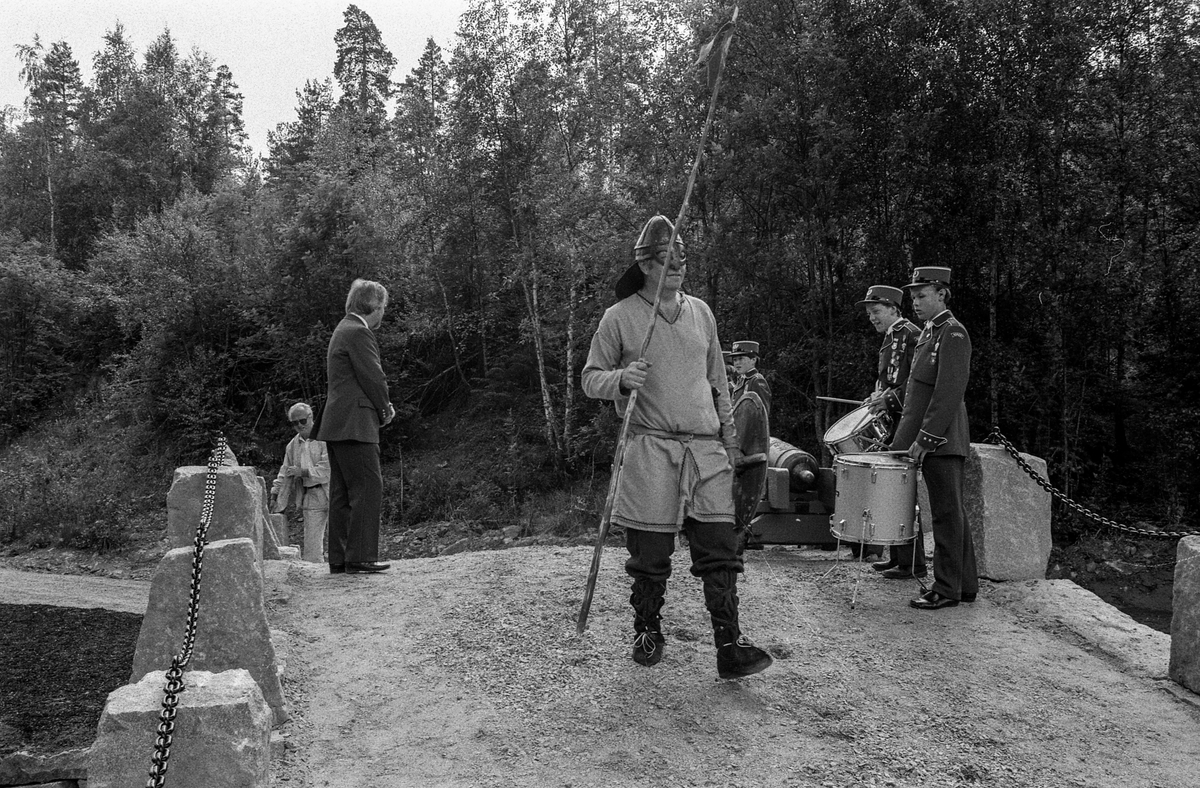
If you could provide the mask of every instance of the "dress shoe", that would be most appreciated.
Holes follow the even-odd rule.
[[[964,603],[974,603],[977,598],[977,593],[968,593],[964,592],[962,595],[961,600]]]
[[[345,564],[339,564],[329,563],[329,574],[341,574],[345,573]]]
[[[883,572],[899,565],[890,559],[886,561],[877,561],[871,564],[872,569],[878,572]]]
[[[927,569],[922,568],[918,568],[915,572],[906,567],[896,566],[882,571],[881,576],[888,579],[906,579],[923,578],[927,576]]]
[[[353,563],[349,562],[345,564],[345,573],[377,573],[386,571],[390,568],[390,564],[374,562],[367,562]]]
[[[931,590],[909,601],[910,606],[914,608],[926,610],[935,610],[943,608],[957,606],[960,601],[943,596],[935,591]]]

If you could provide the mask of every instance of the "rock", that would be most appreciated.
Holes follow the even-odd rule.
[[[237,669],[216,673],[193,671],[184,673],[185,691],[180,694],[168,764],[167,784],[175,788],[258,788],[269,783],[271,712],[255,680],[247,670]],[[156,733],[164,695],[165,671],[154,671],[135,684],[123,686],[109,695],[87,765],[88,788],[115,788],[145,784],[155,749]]]
[[[472,540],[469,537],[458,540],[442,549],[438,553],[439,556],[446,556],[466,552],[472,549]]]
[[[1044,579],[1051,548],[1051,496],[1023,470],[1001,445],[972,444],[965,471],[965,505],[973,533],[980,576],[995,580]],[[1040,458],[1026,454],[1020,455],[1041,477],[1046,478],[1046,462]]]
[[[0,758],[0,786],[29,786],[63,780],[79,780],[87,777],[88,748],[68,750],[57,754],[45,756],[37,756],[24,753],[17,753]]]
[[[1029,615],[1035,615],[1050,626],[1071,631],[1083,642],[1103,653],[1128,674],[1161,681],[1167,674],[1168,636],[1136,621],[1091,592],[1068,580],[1027,580],[988,587],[981,597]]]
[[[257,682],[278,723],[285,722],[288,716],[282,694],[278,669],[265,611],[263,577],[256,564],[253,547],[248,538],[217,541],[206,546],[203,557],[200,600],[195,643],[189,669],[217,672],[241,668],[248,670]],[[136,682],[149,672],[166,669],[183,645],[192,571],[192,548],[176,548],[165,555],[152,577],[149,602],[137,643],[130,681]]]
[[[282,546],[278,548],[279,560],[288,560],[297,561],[301,560],[301,551],[300,547],[292,546]]]
[[[264,516],[262,532],[263,533],[262,556],[265,560],[279,560],[281,557],[280,553],[281,545],[273,524],[269,518]]]
[[[278,514],[270,514],[268,517],[268,522],[275,532],[276,540],[280,546],[286,546],[290,545],[290,537],[287,519],[285,514],[280,513]]]
[[[1044,579],[1052,545],[1050,519],[1052,497],[1021,469],[1002,446],[972,443],[964,474],[964,503],[973,538],[980,577],[996,580]],[[932,548],[932,520],[926,486],[922,482],[918,487],[918,501],[926,533],[927,550]],[[1023,453],[1021,457],[1045,478],[1046,472],[1045,460]]]
[[[208,542],[245,537],[251,539],[258,558],[262,556],[263,526],[261,481],[251,467],[221,467],[217,474],[218,479],[212,519],[207,534]],[[168,512],[167,538],[169,547],[190,547],[194,542],[195,533],[201,517],[205,491],[207,468],[203,466],[185,466],[176,469],[174,479],[167,498]]]
[[[1171,642],[1169,666],[1169,678],[1195,693],[1200,693],[1200,536],[1188,536],[1180,539],[1177,549],[1173,589],[1173,613],[1171,625]]]

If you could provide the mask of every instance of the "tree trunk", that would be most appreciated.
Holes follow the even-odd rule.
[[[521,282],[526,304],[532,325],[539,380],[542,396],[547,444],[551,447],[555,468],[560,474],[565,472],[565,454],[562,437],[555,418],[552,394],[546,373],[545,360],[545,353],[540,316],[539,293],[539,271],[531,254],[531,275]]]

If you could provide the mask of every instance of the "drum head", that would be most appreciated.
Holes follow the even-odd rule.
[[[835,463],[854,466],[880,468],[908,469],[915,466],[915,461],[906,455],[896,455],[872,453],[839,454],[835,459]]]
[[[846,439],[859,432],[872,418],[868,407],[864,405],[857,408],[834,423],[826,432],[824,436],[824,442],[828,444],[837,443]]]

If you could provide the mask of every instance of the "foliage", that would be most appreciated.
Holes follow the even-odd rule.
[[[171,466],[152,453],[132,453],[123,428],[105,414],[103,392],[82,399],[77,416],[46,421],[10,445],[0,459],[0,542],[19,541],[31,547],[65,546],[104,552],[124,547],[137,531],[157,532],[163,525],[165,490],[169,485]]]
[[[406,524],[481,509],[498,518],[523,518],[527,492],[562,487],[605,468],[612,451],[612,407],[583,398],[577,386],[589,339],[646,216],[677,213],[709,96],[705,77],[691,66],[697,49],[729,15],[701,2],[471,0],[454,42],[429,42],[409,75],[393,82],[396,61],[368,13],[351,4],[333,37],[336,67],[298,87],[296,117],[272,133],[264,183],[247,164],[234,75],[197,49],[184,58],[165,30],[138,58],[119,24],[105,34],[91,84],[82,85],[69,46],[35,42],[19,52],[29,93],[25,116],[0,127],[0,261],[11,297],[0,309],[10,402],[0,405],[0,430],[15,437],[105,369],[106,406],[136,444],[179,457],[199,451],[221,429],[251,463],[287,435],[282,409],[298,399],[323,404],[325,346],[353,277],[377,278],[390,288],[393,302],[379,339],[401,420],[384,435],[383,456],[398,463],[432,421],[448,413],[494,429],[495,467],[482,471],[463,454],[438,471],[410,469],[388,483],[405,503],[388,517]],[[1195,4],[1172,0],[999,3],[994,0],[742,1],[716,120],[687,219],[689,290],[713,306],[724,340],[760,340],[776,403],[776,435],[813,451],[839,410],[815,398],[865,396],[879,339],[853,305],[871,283],[904,283],[915,264],[954,268],[953,308],[970,330],[976,348],[968,403],[976,441],[997,425],[1024,450],[1046,457],[1058,487],[1113,516],[1188,524],[1200,506],[1200,361],[1189,317],[1200,303],[1196,231],[1200,208],[1200,28]]]

